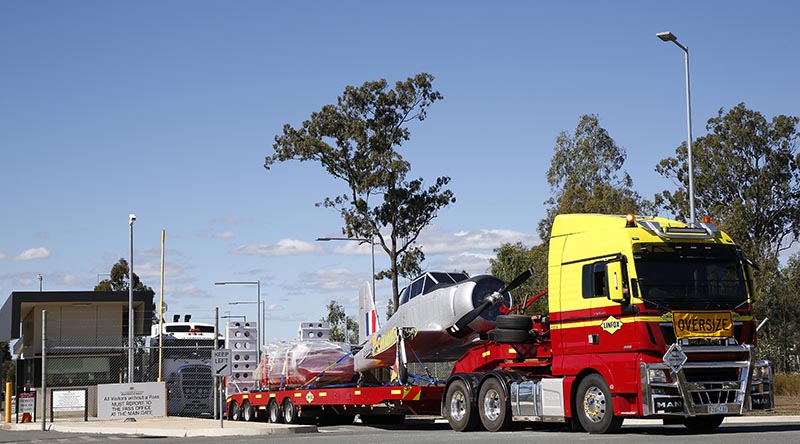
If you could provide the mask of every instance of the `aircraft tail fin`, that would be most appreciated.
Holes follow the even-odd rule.
[[[373,293],[372,289],[369,282],[365,282],[362,286],[359,295],[359,344],[363,344],[372,337],[372,336],[379,328]]]

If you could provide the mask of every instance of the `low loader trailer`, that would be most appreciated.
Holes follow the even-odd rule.
[[[494,329],[476,339],[473,346],[456,361],[449,378],[440,385],[422,386],[339,387],[272,391],[266,390],[228,396],[228,418],[251,420],[262,413],[272,422],[295,422],[305,417],[315,417],[321,422],[349,422],[358,413],[364,422],[401,421],[406,414],[441,414],[455,431],[487,430],[492,432],[510,430],[517,423],[557,423],[591,433],[614,433],[626,418],[662,419],[665,424],[681,424],[693,431],[713,431],[727,417],[774,408],[773,378],[770,362],[756,358],[757,324],[752,311],[754,286],[751,263],[734,241],[709,221],[690,225],[668,219],[610,215],[566,214],[555,218],[549,244],[547,293],[549,313],[538,315],[507,314],[497,317]]]

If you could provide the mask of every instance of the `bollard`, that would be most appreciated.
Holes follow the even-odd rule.
[[[5,395],[5,422],[10,424],[12,416],[12,383],[7,381],[6,386]]]

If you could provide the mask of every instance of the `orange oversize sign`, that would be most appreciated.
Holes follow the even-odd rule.
[[[712,337],[725,338],[733,336],[733,324],[731,312],[727,311],[725,312],[673,312],[673,325],[677,339],[690,338],[701,338]]]

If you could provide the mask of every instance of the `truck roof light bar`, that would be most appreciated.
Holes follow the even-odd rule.
[[[662,230],[661,223],[654,221],[642,221],[638,223],[647,230],[653,232],[659,236],[664,238],[679,239],[712,239],[716,236],[717,230],[715,224],[707,223],[700,223],[693,227],[672,227],[668,226]]]

